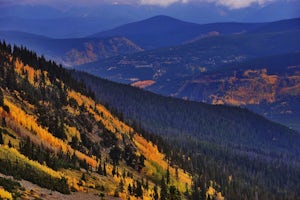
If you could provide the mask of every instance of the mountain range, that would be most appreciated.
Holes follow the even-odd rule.
[[[182,98],[210,103],[225,103],[231,105],[245,106],[250,109],[252,109],[265,116],[299,130],[299,115],[297,110],[298,106],[297,99],[299,94],[298,90],[292,90],[295,92],[287,98],[283,98],[291,105],[297,104],[291,109],[284,107],[277,108],[281,101],[279,96],[284,87],[280,80],[286,80],[297,77],[297,70],[289,71],[292,73],[286,78],[286,73],[283,69],[299,65],[298,54],[300,41],[298,36],[300,29],[300,21],[298,17],[297,19],[285,20],[276,22],[260,24],[250,24],[248,31],[236,34],[237,29],[232,29],[233,24],[222,24],[227,32],[220,34],[213,34],[200,37],[185,44],[169,47],[160,48],[123,56],[118,56],[106,59],[102,61],[91,63],[75,67],[78,69],[115,81],[141,87],[154,92],[168,96],[173,96]],[[227,82],[233,80],[225,73],[227,68],[232,77],[239,78],[234,76],[239,68],[245,72],[248,70],[260,70],[260,73],[267,69],[266,75],[275,75],[281,77],[274,82],[269,82],[267,86],[259,87],[254,83],[258,81],[255,76],[250,77],[246,77],[253,91],[248,93],[238,92],[238,89],[245,88],[245,79],[234,82],[234,87]],[[214,23],[213,25],[206,25],[209,29],[204,30],[210,33],[218,27],[223,27]],[[231,101],[222,93],[235,93],[235,97]],[[289,87],[297,87],[298,81],[294,78],[293,81],[289,81]],[[242,30],[248,24],[235,24]],[[266,90],[272,93],[271,97],[264,96]],[[262,79],[258,83],[265,84]],[[261,95],[260,99],[254,95]],[[290,117],[286,118],[287,111]],[[256,99],[256,101],[249,101],[252,99]],[[260,59],[262,62],[255,62]],[[278,67],[279,62],[282,68]],[[246,85],[247,90],[251,89]],[[220,84],[218,87],[216,81]],[[228,30],[232,30],[231,34]],[[130,39],[134,40],[134,36]],[[269,86],[274,89],[267,88]],[[271,104],[273,106],[265,106]],[[293,119],[292,121],[286,119]]]
[[[299,51],[299,40],[300,22],[299,18],[266,23],[227,23],[197,24],[187,22],[161,15],[144,20],[123,25],[117,28],[94,34],[84,38],[62,39],[55,39],[43,36],[14,31],[0,31],[0,37],[7,41],[33,49],[47,58],[52,59],[66,67],[72,67],[115,81],[143,88],[163,95],[210,103],[219,103],[233,105],[244,106],[269,118],[293,128],[299,131],[299,115],[297,109],[298,90],[282,96],[283,84],[277,81],[268,84],[272,89],[257,86],[254,78],[250,82],[254,91],[246,94],[239,90],[250,88],[244,86],[245,79],[234,82],[234,87],[225,83],[238,71],[230,70],[231,76],[223,74],[224,70],[232,66],[247,65],[244,70],[261,70],[260,73],[268,67],[267,74],[281,77],[280,80],[288,80],[290,87],[297,87],[297,80],[293,77],[297,76],[295,69],[287,79],[283,77],[286,72],[275,70],[270,74],[271,65],[276,65],[272,60],[284,60],[281,66],[285,68],[291,67],[287,63],[292,59],[292,65],[296,66],[300,63],[294,58],[298,56],[295,52]],[[266,60],[258,67],[253,65],[252,59]],[[267,89],[271,95],[263,95]],[[284,55],[293,55],[293,59]],[[291,106],[278,106],[283,104]],[[258,99],[256,95],[261,95]]]
[[[261,199],[295,199],[299,198],[300,160],[300,69],[300,18],[296,18],[270,22],[242,23],[229,22],[201,24],[184,21],[169,16],[161,15],[134,22],[127,19],[167,9],[174,10],[184,5],[192,11],[191,4],[175,4],[166,8],[151,8],[142,6],[138,15],[132,5],[113,5],[121,11],[132,9],[132,13],[123,12],[113,17],[124,16],[124,24],[113,29],[113,24],[104,29],[102,25],[98,27],[95,23],[106,24],[111,20],[99,21],[110,17],[104,5],[102,12],[84,8],[58,10],[44,6],[38,13],[34,7],[14,6],[19,15],[8,9],[0,15],[0,67],[0,199],[36,198],[45,199],[115,199],[214,199],[218,200]],[[32,17],[26,15],[32,8]],[[230,16],[234,15],[235,11],[230,11]]]
[[[251,198],[255,195],[265,198],[283,199],[297,195],[299,171],[299,148],[300,138],[299,134],[288,128],[270,121],[245,109],[226,106],[216,106],[164,97],[137,89],[127,85],[122,85],[88,75],[81,72],[68,71],[24,48],[1,43],[0,109],[2,118],[0,140],[1,182],[0,195],[5,197],[33,197],[48,198],[49,190],[61,192],[53,194],[57,198],[67,198],[61,194],[71,194],[74,199],[78,195],[86,196],[92,194],[94,198],[115,196],[124,199],[128,197],[137,198],[189,198],[198,199],[207,197],[221,199],[225,197],[232,199],[239,199],[244,195]],[[22,178],[39,186],[29,192],[30,185],[17,181]],[[284,178],[274,184],[279,176]],[[16,180],[12,180],[8,176],[14,176]],[[40,188],[49,188],[46,192]]]
[[[203,24],[217,22],[266,22],[299,17],[299,1],[274,1],[259,5],[257,4],[249,7],[238,9],[234,9],[223,6],[217,5],[213,2],[207,3],[204,1],[196,3],[191,2],[187,3],[175,3],[166,7],[151,5],[128,4],[123,1],[118,2],[106,1],[106,3],[96,2],[90,2],[80,6],[73,5],[77,3],[68,4],[63,1],[57,3],[53,2],[45,2],[40,5],[36,3],[3,0],[0,5],[0,18],[1,30],[5,30],[18,31],[43,35],[54,38],[64,38],[85,37],[94,33],[111,29],[121,25],[163,14],[186,21]]]
[[[120,37],[92,38],[80,38],[60,39],[56,39],[50,38],[43,36],[20,32],[12,31],[0,31],[0,37],[13,44],[26,46],[28,48],[33,49],[41,55],[45,55],[46,58],[54,60],[59,63],[60,63],[66,67],[88,63],[95,61],[103,60],[104,58],[116,56],[116,55],[132,53],[143,51],[143,49],[138,46],[131,41],[124,37]]]
[[[193,23],[185,22],[177,19],[161,15],[163,16],[157,16],[144,20],[137,22],[132,23],[121,26],[114,29],[102,32],[91,35],[90,37],[97,37],[124,36],[128,38],[141,46],[146,49],[153,49],[162,47],[179,45],[185,43],[201,38],[206,37],[217,35],[227,35],[237,33],[247,32],[251,30],[254,30],[264,25],[263,24],[237,23],[222,23],[206,24],[202,25]]]

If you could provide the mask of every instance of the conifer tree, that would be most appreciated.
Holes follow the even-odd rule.
[[[123,179],[120,179],[119,186],[119,191],[122,192],[124,191],[124,184]]]
[[[142,199],[143,195],[142,185],[140,181],[137,181],[137,185],[136,188],[135,193],[137,197],[141,197]]]
[[[82,182],[83,181],[86,181],[86,177],[84,172],[81,177]]]
[[[129,182],[128,187],[127,189],[129,194],[131,195],[132,193],[132,187],[130,183]]]
[[[0,144],[4,144],[2,133],[2,129],[0,129]]]
[[[0,106],[4,106],[4,97],[1,87],[0,90]]]
[[[161,182],[161,186],[160,184],[161,189],[160,198],[162,200],[167,200],[168,198],[168,187],[165,181],[164,177],[162,177]]]
[[[8,146],[10,148],[12,148],[12,145],[10,140],[9,139]]]
[[[6,127],[6,122],[5,117],[2,117],[2,126],[5,127]]]
[[[155,184],[153,191],[154,189],[154,193],[153,196],[154,200],[158,200],[159,198],[157,186]]]
[[[113,164],[112,175],[115,176],[116,172],[116,166],[114,165]]]
[[[166,183],[169,184],[170,184],[170,176],[169,165],[167,168],[166,179]]]
[[[103,175],[106,176],[107,176],[106,166],[106,162],[104,162],[103,167]]]
[[[101,161],[98,167],[98,171],[97,169],[98,174],[103,175],[103,169],[102,171]]]

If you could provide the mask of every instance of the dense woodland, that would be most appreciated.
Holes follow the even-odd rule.
[[[222,191],[228,199],[295,199],[299,194],[298,188],[300,188],[299,181],[300,176],[299,163],[299,151],[300,137],[298,133],[278,124],[271,122],[264,118],[245,109],[225,106],[213,106],[205,104],[164,97],[132,87],[97,78],[81,72],[73,72],[73,76],[83,80],[94,91],[99,101],[105,104],[122,119],[143,133],[145,137],[153,141],[168,155],[171,162],[176,163],[183,168],[194,173],[194,192],[191,198],[195,199],[204,198],[206,192],[196,189],[213,185]],[[216,183],[208,182],[216,179]]]
[[[4,136],[11,138],[11,142],[6,140],[7,148],[0,149],[8,155],[17,154],[17,160],[1,159],[0,172],[38,183],[46,179],[43,186],[66,194],[77,189],[69,186],[65,177],[50,178],[43,168],[49,167],[54,175],[57,169],[75,169],[84,168],[87,172],[95,171],[102,176],[119,177],[120,181],[115,196],[125,191],[131,196],[140,197],[150,188],[148,181],[152,182],[151,195],[152,199],[222,199],[216,191],[220,192],[228,199],[295,199],[300,195],[298,190],[300,175],[299,165],[300,137],[297,133],[283,126],[271,122],[245,109],[222,106],[216,106],[167,98],[124,85],[117,84],[77,72],[70,72],[52,62],[48,61],[23,47],[12,47],[3,42],[0,46],[1,55],[0,72],[0,106],[6,114],[13,113],[18,109],[13,105],[18,105],[37,118],[38,124],[54,136],[66,142],[68,146],[58,143],[59,148],[54,151],[45,143],[38,144],[31,138],[26,137],[16,144],[13,132],[23,132],[5,116],[1,117],[0,142],[4,144]],[[145,167],[145,162],[149,163],[149,156],[138,152],[132,138],[140,140],[135,132],[139,133],[147,139],[157,145],[159,150],[165,154],[166,170],[160,168],[159,176],[153,177],[135,176],[131,171],[142,174]],[[131,125],[134,129],[125,134],[119,134],[121,128],[111,128],[100,118],[107,114],[99,109],[91,99],[96,97],[99,102],[106,105],[121,120]],[[193,177],[192,188],[187,185],[181,193],[175,185],[182,175],[181,169],[191,173]],[[35,77],[29,68],[18,66],[19,60],[40,72]],[[91,97],[80,104],[76,91]],[[33,126],[27,129],[32,133],[38,136],[39,127]],[[79,135],[70,135],[67,127],[73,127]],[[83,173],[81,177],[82,185],[88,178],[88,173]],[[131,183],[124,185],[127,177],[135,180]],[[27,116],[29,121],[34,119],[19,111],[20,117]],[[130,168],[121,170],[122,162]],[[30,169],[36,176],[25,172]],[[95,155],[97,162],[89,159]],[[126,124],[118,125],[125,130]],[[14,148],[18,149],[20,153],[15,152]],[[13,102],[7,101],[8,96]],[[70,93],[71,88],[74,92]]]
[[[102,106],[93,101],[94,93],[83,84],[72,77],[70,72],[50,61],[23,47],[12,46],[2,42],[0,46],[0,109],[1,113],[0,136],[0,173],[13,176],[17,179],[25,179],[51,190],[55,190],[65,194],[76,191],[80,191],[90,182],[88,186],[102,191],[99,196],[103,198],[109,187],[116,188],[113,196],[126,195],[133,198],[174,199],[188,198],[191,194],[188,175],[177,166],[175,175],[175,165],[170,165],[156,149],[156,147],[144,140],[135,130],[123,123],[113,116]],[[116,185],[110,186],[96,185],[92,180],[92,172],[112,180],[108,183],[117,181]],[[78,183],[75,177],[59,173],[61,169],[68,170],[85,170]],[[6,185],[0,182],[0,186],[5,189]],[[19,192],[14,192],[12,196],[18,196]],[[155,158],[151,159],[152,154],[148,150],[153,152]],[[148,174],[147,170],[152,170],[152,174]],[[8,188],[7,191],[13,191],[13,188]],[[183,176],[186,181],[180,181]],[[138,147],[142,145],[145,150]]]

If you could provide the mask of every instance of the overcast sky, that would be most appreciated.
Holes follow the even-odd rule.
[[[220,6],[224,6],[230,9],[239,9],[248,7],[252,5],[256,5],[263,6],[270,3],[277,1],[300,1],[298,0],[0,0],[0,5],[16,5],[23,4],[36,5],[40,4],[49,5],[60,5],[64,4],[71,5],[77,5],[91,6],[98,5],[103,3],[118,4],[124,4],[147,5],[155,5],[164,7],[169,6],[175,3],[183,4],[192,3],[213,3]]]

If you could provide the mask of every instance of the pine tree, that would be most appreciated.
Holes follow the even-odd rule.
[[[166,183],[169,184],[170,184],[170,176],[169,165],[167,168],[166,179]]]
[[[175,176],[177,180],[179,179],[178,168],[179,167],[176,167],[175,172]]]
[[[120,179],[119,186],[119,191],[122,192],[124,191],[124,184],[123,179]]]
[[[137,197],[141,197],[142,199],[143,195],[142,185],[140,181],[137,181],[137,184],[135,192],[136,196]]]
[[[169,191],[170,189],[170,194],[169,198],[172,200],[181,200],[181,196],[180,193],[176,187],[172,185],[171,187],[170,185]]]
[[[132,193],[132,187],[130,183],[129,182],[128,187],[127,189],[129,194],[131,195]]]
[[[106,176],[107,176],[106,166],[106,162],[104,162],[103,167],[103,175]]]
[[[2,126],[5,127],[6,127],[6,121],[5,117],[2,117]]]
[[[2,129],[0,129],[0,144],[4,144],[4,142],[2,134]]]
[[[101,161],[98,167],[98,171],[97,169],[98,174],[103,175],[103,169],[102,171]]]
[[[9,139],[8,146],[10,148],[12,148],[12,145],[10,140]]]
[[[112,175],[115,176],[116,172],[116,166],[114,165],[113,164]]]
[[[0,90],[0,106],[4,106],[4,97],[1,87]]]
[[[86,182],[86,177],[84,172],[81,177],[81,180]]]
[[[154,200],[158,200],[159,198],[157,186],[155,184],[153,191],[154,189],[154,193],[153,196]]]
[[[161,190],[160,196],[161,200],[167,200],[168,198],[168,187],[166,183],[165,184],[165,180],[163,176],[161,180],[161,186],[160,184]]]

